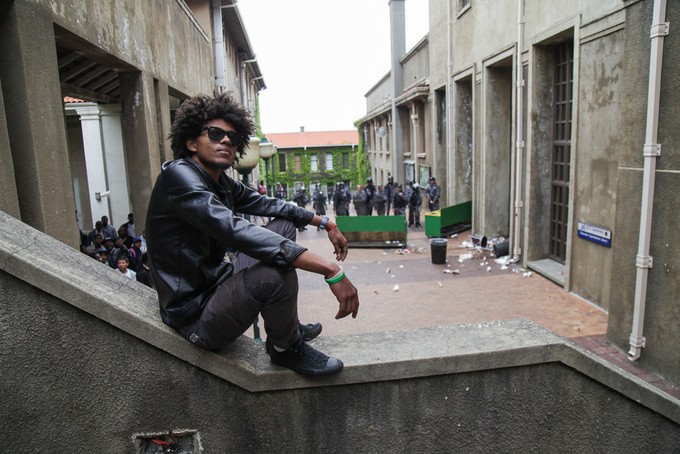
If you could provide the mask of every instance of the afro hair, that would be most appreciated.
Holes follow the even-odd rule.
[[[238,147],[238,157],[242,157],[245,150],[249,145],[249,138],[253,134],[255,127],[250,113],[235,100],[230,92],[225,92],[213,96],[201,95],[186,99],[175,112],[175,116],[168,139],[170,140],[174,158],[178,159],[186,157],[191,157],[192,153],[187,149],[186,142],[190,139],[194,139],[200,135],[201,130],[208,121],[218,118],[230,123],[234,128],[240,139]]]

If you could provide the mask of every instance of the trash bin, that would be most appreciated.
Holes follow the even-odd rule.
[[[433,264],[442,264],[446,263],[446,259],[447,251],[448,240],[444,238],[433,238],[429,240],[431,248],[431,260]]]
[[[509,244],[508,240],[503,242],[494,244],[493,247],[494,256],[497,258],[509,255]]]

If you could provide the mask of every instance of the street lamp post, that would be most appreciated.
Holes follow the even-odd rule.
[[[242,181],[244,185],[249,186],[249,179],[252,169],[256,167],[260,158],[260,140],[257,136],[250,139],[249,147],[245,149],[243,156],[239,158],[238,162],[235,163],[233,167],[242,177]],[[258,324],[258,319],[257,316],[253,324],[253,336],[255,341],[260,342],[262,341]],[[245,213],[245,219],[250,220],[250,216]]]
[[[250,140],[250,144],[249,148],[245,149],[243,156],[239,158],[238,162],[235,163],[233,167],[242,177],[243,184],[247,186],[250,184],[249,178],[252,171],[257,165],[260,158],[260,139],[256,137],[252,137]],[[245,219],[249,219],[248,214]]]

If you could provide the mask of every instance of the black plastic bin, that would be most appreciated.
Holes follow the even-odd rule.
[[[433,238],[429,240],[431,248],[431,260],[433,264],[442,264],[446,263],[447,250],[448,240],[444,238]]]
[[[509,255],[509,244],[508,240],[503,242],[494,244],[493,247],[494,256],[497,258]]]

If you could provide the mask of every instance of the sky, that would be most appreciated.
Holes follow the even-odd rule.
[[[264,133],[298,132],[302,126],[308,131],[349,130],[355,128],[354,122],[366,114],[365,94],[384,76],[390,71],[390,21],[388,0],[240,0],[237,5],[267,88],[260,92],[260,122]],[[406,51],[410,50],[428,31],[428,0],[405,0],[406,33]]]

